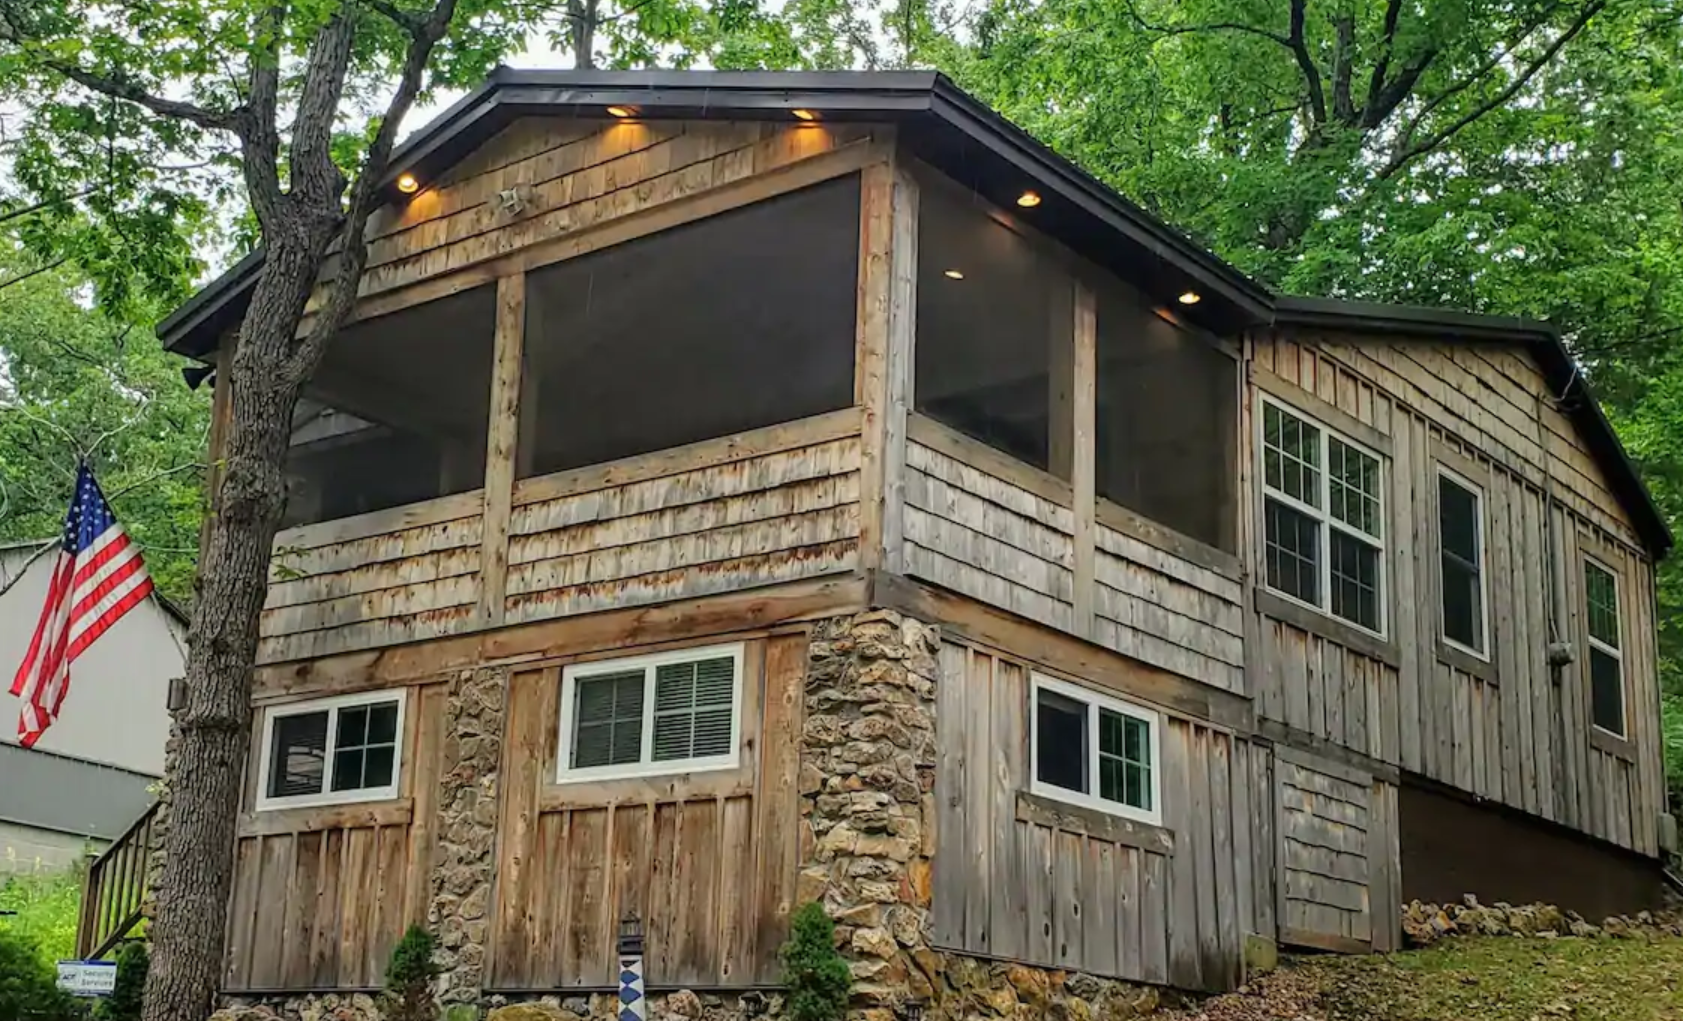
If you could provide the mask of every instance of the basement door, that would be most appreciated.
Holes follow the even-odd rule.
[[[1361,769],[1278,744],[1275,748],[1276,817],[1279,846],[1277,883],[1279,941],[1285,944],[1345,952],[1393,949],[1400,912],[1396,902],[1396,788]]]

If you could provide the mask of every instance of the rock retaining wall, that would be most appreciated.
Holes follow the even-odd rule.
[[[1541,937],[1578,936],[1642,937],[1683,936],[1683,914],[1642,912],[1634,916],[1614,916],[1595,925],[1577,913],[1542,904],[1515,906],[1504,903],[1485,905],[1469,894],[1461,904],[1433,905],[1414,901],[1404,907],[1402,928],[1410,946],[1425,946],[1444,938],[1462,935]]]

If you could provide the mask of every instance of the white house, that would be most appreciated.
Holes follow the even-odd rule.
[[[32,750],[19,747],[15,733],[20,701],[6,690],[26,651],[44,601],[51,574],[53,553],[32,560],[41,543],[0,546],[0,701],[0,873],[63,869],[75,863],[86,851],[118,836],[153,800],[148,788],[162,775],[168,726],[167,699],[169,679],[183,674],[187,623],[181,613],[161,600],[150,599],[127,614],[77,660],[60,718]]]

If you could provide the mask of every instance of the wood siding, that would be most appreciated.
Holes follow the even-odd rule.
[[[223,989],[229,993],[271,990],[380,988],[392,948],[410,924],[426,922],[438,768],[446,685],[432,684],[409,688],[399,798],[392,802],[256,813],[248,809],[256,794],[253,784],[237,838]],[[260,712],[255,734],[263,734]]]
[[[1395,833],[1383,824],[1383,808],[1375,811],[1373,779],[1370,775],[1288,749],[1277,749],[1275,759],[1278,806],[1280,862],[1279,915],[1282,942],[1344,949],[1346,944],[1387,945],[1392,942],[1384,927],[1392,915],[1380,902],[1393,899],[1388,867],[1395,850]]]
[[[481,592],[482,493],[477,491],[399,508],[282,531],[275,540],[269,588],[260,626],[259,662],[276,662],[454,634],[472,626]]]
[[[645,920],[649,948],[645,977],[651,986],[746,986],[777,981],[777,954],[793,904],[799,820],[797,778],[807,644],[805,633],[752,641],[745,654],[740,765],[733,770],[632,780],[556,785],[560,668],[518,672],[511,681],[510,730],[505,745],[496,909],[491,933],[489,989],[523,990],[612,987],[617,979],[615,941],[619,919],[631,911]]]
[[[949,641],[941,651],[937,704],[936,844],[933,915],[934,940],[941,947],[1046,966],[1193,988],[1228,988],[1237,983],[1245,932],[1274,933],[1272,803],[1267,750],[1195,721],[1167,716],[1161,731],[1163,827],[1120,825],[1113,818],[1030,795],[1027,730],[1030,669],[1007,656]]]
[[[1258,717],[1284,725],[1307,742],[1324,741],[1648,854],[1657,854],[1657,817],[1663,806],[1651,567],[1639,540],[1564,417],[1543,399],[1543,381],[1522,353],[1490,348],[1272,337],[1254,343],[1254,380],[1311,417],[1380,446],[1387,461],[1387,638],[1371,639],[1293,616],[1256,614],[1249,661]],[[1442,651],[1437,569],[1437,474],[1440,463],[1483,489],[1490,663]],[[1623,749],[1593,736],[1589,713],[1582,585],[1583,540],[1619,574],[1630,739]],[[1577,661],[1556,672],[1548,666],[1548,645],[1563,639],[1578,648]],[[1254,485],[1247,547],[1261,549],[1260,485]],[[1255,445],[1255,415],[1247,415],[1246,447]],[[1241,462],[1254,475],[1255,450]],[[1254,410],[1258,388],[1251,388],[1246,411]]]
[[[1071,488],[1054,477],[1022,465],[926,417],[914,416],[906,455],[903,561],[906,573],[1062,631],[1082,636],[1135,659],[1234,692],[1244,691],[1242,588],[1236,574],[1188,559],[1142,538],[1154,529],[1124,524],[1135,519],[1124,511],[1110,514],[1116,527],[1100,521],[1080,530]],[[1077,597],[1078,563],[1085,557],[1091,561],[1089,634],[1083,632]]]
[[[648,457],[523,481],[516,486],[509,542],[506,622],[513,623],[740,589],[851,570],[856,565],[859,529],[860,450],[858,413],[849,411],[698,445],[698,451],[677,450],[652,463]]]

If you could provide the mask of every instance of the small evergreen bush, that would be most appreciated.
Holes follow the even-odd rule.
[[[432,984],[439,971],[433,960],[436,942],[432,934],[419,924],[409,928],[394,949],[387,968],[382,1012],[387,1021],[437,1021],[440,1014],[432,992]]]
[[[45,958],[34,941],[0,923],[0,1019],[27,1021],[74,1021],[82,1013],[75,1001],[56,987],[56,970]]]
[[[141,1021],[142,998],[150,962],[146,945],[138,941],[124,943],[117,955],[117,969],[113,993],[101,1002],[95,1012],[98,1021]]]
[[[790,938],[781,948],[780,955],[783,966],[783,983],[787,988],[786,1009],[791,1021],[839,1021],[845,1016],[851,983],[850,967],[834,946],[835,926],[818,902],[810,902],[801,906],[793,915]]]

